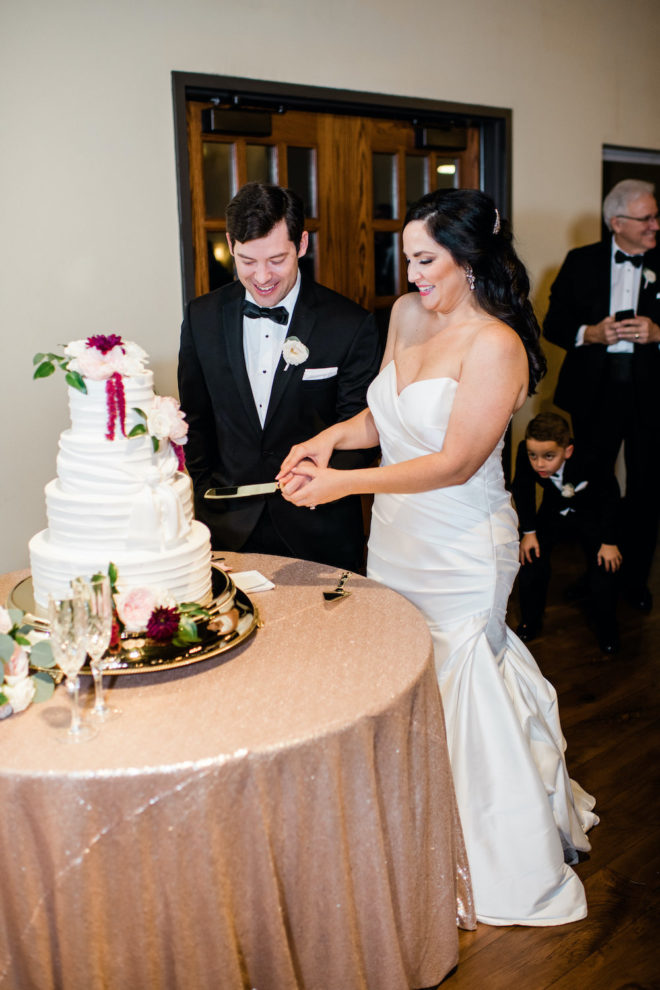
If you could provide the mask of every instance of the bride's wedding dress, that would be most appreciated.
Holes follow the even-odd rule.
[[[375,496],[369,544],[368,575],[396,590],[417,605],[427,619],[433,636],[436,668],[444,706],[449,753],[471,873],[477,918],[488,924],[559,925],[586,916],[586,900],[581,881],[567,863],[577,862],[577,852],[591,849],[584,832],[597,822],[593,799],[568,777],[555,691],[541,673],[530,653],[505,624],[506,605],[518,567],[518,522],[503,483],[500,445],[466,484],[415,494],[388,494]],[[395,363],[390,361],[371,385],[368,400],[380,436],[383,464],[399,462],[441,450],[458,383],[450,378],[419,379],[398,393]]]

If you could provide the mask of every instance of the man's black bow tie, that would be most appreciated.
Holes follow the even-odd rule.
[[[243,314],[249,318],[259,318],[263,317],[281,325],[287,325],[289,318],[289,314],[287,309],[283,306],[268,308],[270,307],[261,307],[249,301],[244,301],[243,306]]]
[[[619,250],[617,250],[614,257],[615,263],[623,263],[627,261],[631,263],[636,268],[640,267],[643,263],[643,255],[629,255]]]

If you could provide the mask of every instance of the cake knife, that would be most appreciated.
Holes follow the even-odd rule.
[[[220,488],[212,488],[207,490],[204,495],[204,499],[214,499],[237,498],[256,495],[271,493],[279,490],[279,483],[274,481],[273,482],[224,487]]]

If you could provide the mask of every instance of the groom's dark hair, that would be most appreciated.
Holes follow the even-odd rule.
[[[567,419],[555,413],[540,413],[528,423],[525,434],[525,439],[532,439],[540,442],[549,441],[554,441],[559,447],[566,448],[572,443],[571,431]]]
[[[305,221],[304,206],[301,198],[293,190],[273,185],[256,182],[250,182],[243,186],[228,204],[226,212],[227,233],[232,245],[237,241],[242,243],[267,236],[276,225],[284,219],[286,223],[289,238],[299,251]]]

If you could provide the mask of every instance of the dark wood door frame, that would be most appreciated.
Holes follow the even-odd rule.
[[[184,305],[195,296],[192,221],[190,194],[190,172],[186,120],[186,103],[188,99],[219,101],[223,105],[257,107],[275,112],[286,109],[400,119],[430,126],[479,126],[481,134],[482,160],[481,188],[492,196],[505,216],[511,216],[511,169],[512,113],[510,109],[353,91],[175,71],[172,75],[183,297]]]

